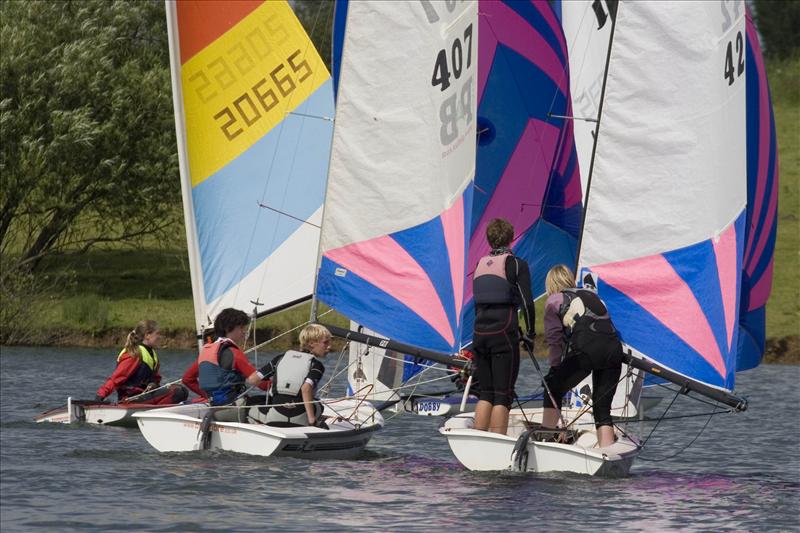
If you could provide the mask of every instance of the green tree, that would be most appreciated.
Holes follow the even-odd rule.
[[[34,269],[43,257],[59,251],[84,251],[101,242],[135,243],[145,235],[162,234],[175,223],[180,211],[174,207],[180,200],[172,106],[166,26],[163,2],[152,0],[134,2],[99,0],[53,1],[3,0],[0,4],[0,171],[0,251],[4,259],[4,276],[16,268]]]
[[[294,11],[316,48],[321,57],[330,71],[331,65],[332,37],[332,28],[335,3],[333,0],[293,0],[292,4]]]
[[[754,0],[754,15],[757,28],[763,40],[764,54],[771,58],[784,59],[796,55],[800,49],[800,2],[793,0]]]

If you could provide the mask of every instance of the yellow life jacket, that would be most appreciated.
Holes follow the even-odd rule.
[[[152,356],[149,350],[142,345],[138,345],[139,349],[142,362],[143,362],[149,367],[151,371],[155,371],[159,364],[157,353],[155,349],[152,349]],[[121,360],[123,354],[127,351],[123,348],[119,354],[117,358],[117,363]]]

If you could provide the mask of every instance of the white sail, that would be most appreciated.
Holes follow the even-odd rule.
[[[595,2],[585,1],[570,1],[561,3],[562,26],[567,44],[570,61],[570,89],[573,107],[575,141],[579,163],[582,191],[586,192],[595,132],[597,124],[601,94],[612,23],[612,13],[605,1],[599,0]]]
[[[744,3],[690,2],[676,6],[660,2],[629,2],[619,6],[605,95],[604,107],[580,253],[581,266],[615,262],[672,250],[708,239],[728,227],[746,206],[745,89],[743,66],[739,74],[739,54],[734,50],[734,84],[724,76],[728,45],[745,32]],[[738,18],[725,25],[733,15],[724,6],[738,4]]]
[[[340,79],[337,96],[336,121],[330,166],[322,242],[323,251],[393,233],[430,220],[452,205],[462,193],[474,175],[475,145],[475,109],[477,50],[477,5],[474,1],[457,3],[361,1],[349,3]],[[442,83],[433,83],[438,65]],[[444,63],[436,60],[442,50]]]
[[[663,2],[624,2],[618,8],[580,251],[580,265],[599,275],[601,292],[627,344],[667,367],[712,386],[731,389],[735,367],[736,321],[746,188],[745,85],[744,57],[745,13],[743,2],[689,2],[676,7]]]
[[[336,117],[320,246],[322,255],[316,293],[319,299],[357,322],[392,339],[422,347],[451,353],[459,348],[460,333],[473,176],[476,150],[477,10],[476,2],[407,2],[363,1],[348,3],[336,108]]]

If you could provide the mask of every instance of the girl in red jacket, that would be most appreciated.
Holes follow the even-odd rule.
[[[97,391],[95,401],[103,401],[116,390],[118,397],[118,401],[153,390],[152,394],[140,396],[135,399],[135,403],[162,404],[178,403],[186,399],[188,392],[180,385],[171,387],[166,390],[158,390],[161,380],[160,371],[160,364],[156,350],[161,338],[160,330],[156,321],[150,320],[143,320],[129,333],[124,347],[117,357],[117,365],[113,373]]]

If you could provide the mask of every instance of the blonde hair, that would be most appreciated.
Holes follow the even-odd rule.
[[[153,320],[142,320],[137,325],[127,336],[124,350],[130,354],[138,356],[139,354],[138,346],[142,344],[146,335],[159,330],[159,327],[157,322]]]
[[[575,287],[575,277],[570,268],[563,264],[559,264],[551,268],[546,275],[545,283],[546,291],[548,296],[555,294],[565,289]]]
[[[331,338],[331,333],[326,327],[319,324],[310,324],[301,330],[299,337],[300,346],[301,350],[308,350],[312,344],[318,341]]]

